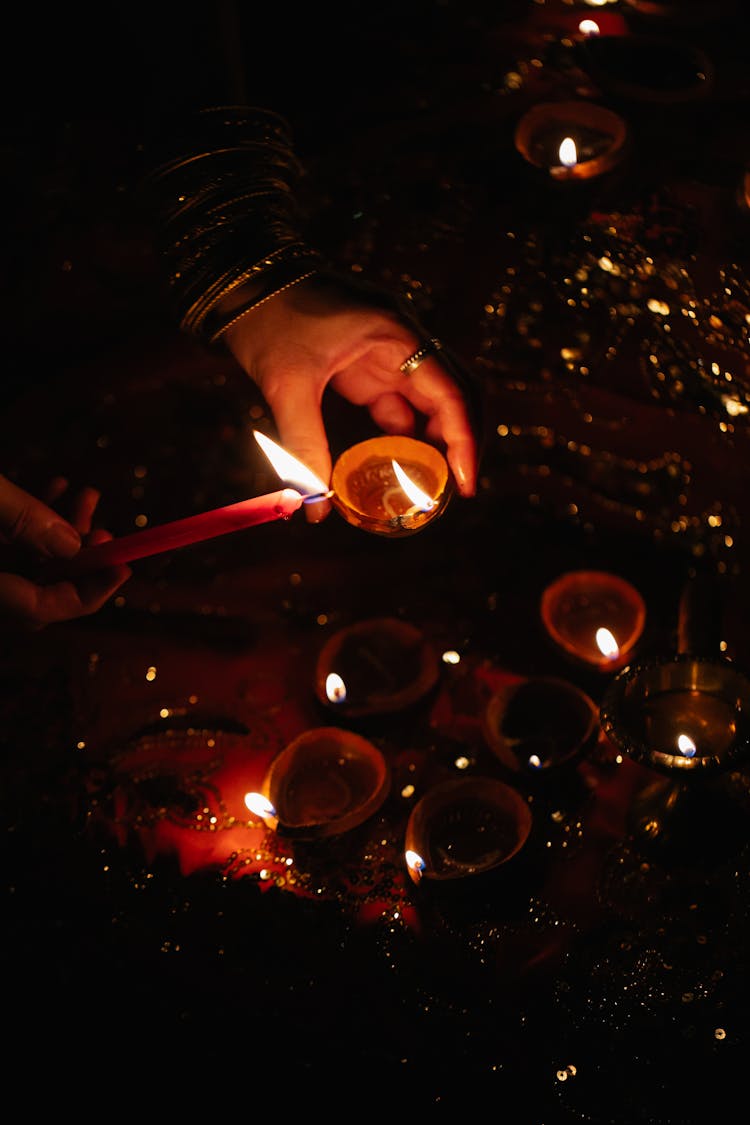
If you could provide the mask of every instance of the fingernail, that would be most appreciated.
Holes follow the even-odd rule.
[[[56,522],[51,524],[43,531],[41,539],[41,546],[50,555],[55,557],[70,558],[77,554],[81,546],[81,538],[77,531],[69,524],[62,522]]]

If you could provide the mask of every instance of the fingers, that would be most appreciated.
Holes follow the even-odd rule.
[[[56,476],[51,479],[48,485],[43,498],[47,505],[52,506],[68,489],[69,483],[68,479],[62,476]]]
[[[478,461],[476,437],[472,427],[467,404],[461,391],[450,375],[437,360],[431,359],[424,362],[408,380],[409,386],[404,390],[427,417],[426,436],[431,440],[445,446],[447,458],[459,492],[464,497],[473,496],[476,492]]]
[[[4,477],[0,475],[0,531],[5,541],[20,544],[46,558],[72,558],[81,547],[81,539],[77,530],[42,501],[26,492]]]
[[[77,493],[74,499],[71,514],[71,523],[82,536],[88,535],[91,530],[92,522],[101,494],[98,490],[87,485]]]
[[[411,436],[415,430],[415,413],[408,401],[401,395],[396,393],[389,393],[381,395],[370,404],[370,414],[374,422],[382,429],[384,433]]]
[[[38,585],[20,575],[12,574],[0,574],[0,618],[4,618],[29,631],[38,631],[50,625],[92,614],[102,607],[115,591],[125,583],[132,573],[130,567],[120,566],[89,574],[76,581],[63,581],[45,586]]]

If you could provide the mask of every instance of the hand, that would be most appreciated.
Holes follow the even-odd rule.
[[[0,619],[28,631],[38,631],[50,624],[91,614],[98,610],[132,573],[128,566],[117,566],[92,573],[78,579],[42,584],[27,575],[33,566],[48,560],[72,558],[79,551],[84,540],[91,544],[111,539],[111,535],[103,530],[91,531],[91,523],[100,495],[94,488],[84,488],[71,498],[71,522],[66,521],[50,506],[67,494],[68,481],[59,477],[52,481],[45,502],[33,496],[0,475]]]
[[[459,493],[467,497],[475,494],[477,474],[477,444],[464,391],[445,364],[431,355],[409,376],[402,373],[399,366],[425,342],[412,323],[335,281],[319,279],[298,284],[250,310],[224,333],[228,348],[257,385],[274,416],[282,446],[328,483],[333,465],[322,414],[323,393],[329,385],[350,403],[366,407],[376,425],[386,433],[414,436],[419,415],[424,416],[424,438],[443,447]],[[329,500],[306,506],[307,519],[318,523],[331,509]]]

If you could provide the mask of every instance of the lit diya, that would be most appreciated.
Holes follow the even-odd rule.
[[[532,814],[526,801],[514,788],[494,778],[473,776],[441,782],[423,796],[414,807],[408,821],[405,836],[405,861],[412,881],[418,884],[421,880],[450,881],[484,874],[500,868],[520,852],[529,837],[532,825]]]
[[[538,776],[575,762],[596,744],[600,731],[598,709],[586,693],[567,681],[553,677],[530,677],[523,680],[505,685],[490,697],[485,710],[483,727],[486,740],[491,750],[505,766],[516,773]]]
[[[376,746],[360,735],[334,727],[319,727],[303,732],[273,759],[264,779],[261,791],[245,794],[245,803],[251,812],[261,817],[267,827],[281,835],[301,840],[315,840],[341,834],[361,824],[380,808],[388,795],[390,784],[390,769],[385,759]]]
[[[444,511],[452,492],[447,462],[437,448],[427,443],[407,437],[394,435],[381,435],[356,444],[343,452],[334,465],[331,482],[333,505],[350,524],[368,531],[385,536],[404,536],[421,530]]]
[[[540,607],[542,621],[551,638],[567,653],[581,662],[605,671],[619,669],[626,663],[643,631],[646,618],[645,602],[635,587],[618,575],[599,570],[582,570],[565,573],[555,580],[543,591]]]
[[[727,847],[745,846],[747,817],[734,804],[718,782],[745,764],[750,756],[750,679],[727,659],[682,653],[674,656],[657,657],[624,669],[609,686],[600,708],[602,730],[620,751],[658,774],[656,780],[636,795],[629,817],[635,833],[643,839],[661,845],[675,843],[682,855],[689,851],[703,855]]]
[[[384,617],[359,621],[338,631],[329,638],[319,653],[315,675],[315,690],[320,703],[344,717],[356,718],[399,712],[420,700],[429,693],[438,681],[440,664],[437,652],[417,627],[398,618]]]
[[[681,653],[674,656],[659,657],[627,667],[611,683],[602,701],[601,718],[603,730],[622,751],[648,767],[667,773],[720,772],[747,758],[750,747],[750,679],[729,660]]]
[[[629,132],[625,121],[614,111],[584,100],[540,103],[527,111],[518,122],[515,133],[515,147],[529,164],[547,173],[552,179],[560,181],[585,181],[611,171],[624,159],[629,141]]]

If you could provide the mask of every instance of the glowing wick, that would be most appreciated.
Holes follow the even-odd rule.
[[[686,734],[680,734],[677,739],[677,745],[679,750],[685,757],[692,758],[696,752],[696,746],[693,740]]]
[[[338,673],[332,672],[327,676],[326,683],[326,695],[329,701],[335,703],[345,702],[347,694],[345,683]]]
[[[396,460],[392,458],[392,465],[394,472],[401,487],[406,494],[408,498],[417,510],[427,512],[431,510],[435,507],[436,501],[418,487],[408,476],[403,470]]]
[[[422,857],[413,850],[407,849],[405,852],[405,858],[408,870],[414,882],[419,882],[426,865]]]
[[[565,137],[560,145],[559,152],[559,159],[562,166],[571,167],[577,164],[577,150],[575,142],[572,137]]]
[[[326,484],[300,461],[259,431],[253,431],[256,440],[281,479],[294,487],[303,494],[306,501],[328,498],[332,495]]]
[[[595,639],[598,647],[605,659],[612,660],[616,659],[619,655],[619,647],[615,638],[611,631],[603,627],[597,629]]]
[[[259,817],[270,827],[275,827],[278,818],[274,806],[261,794],[257,792],[249,792],[245,794],[244,802],[249,811],[254,815]]]
[[[579,25],[579,29],[580,33],[586,36],[592,36],[597,35],[601,32],[599,26],[593,19],[583,19]]]

